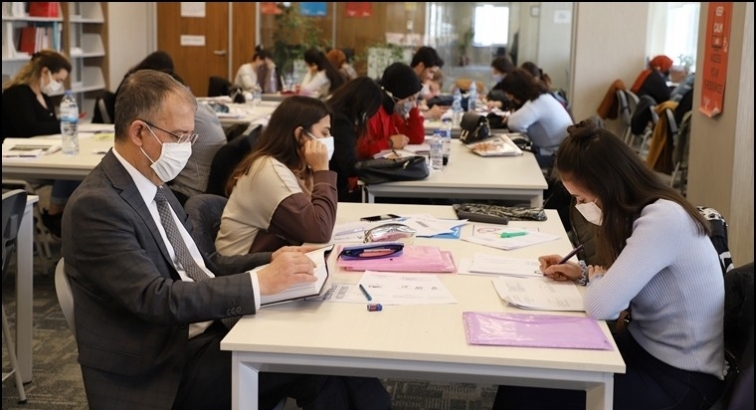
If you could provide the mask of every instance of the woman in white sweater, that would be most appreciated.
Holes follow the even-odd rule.
[[[553,164],[553,157],[561,143],[567,135],[567,128],[574,123],[566,110],[553,96],[545,85],[521,68],[517,68],[503,78],[498,86],[504,94],[518,108],[507,119],[507,126],[510,131],[526,133],[532,141],[536,158],[541,168],[551,168]]]
[[[617,137],[587,121],[569,128],[569,135],[557,152],[556,167],[565,187],[577,202],[576,209],[595,226],[599,266],[587,266],[582,262],[560,264],[561,255],[550,255],[539,258],[544,275],[558,281],[574,281],[587,285],[584,297],[586,313],[597,320],[615,320],[626,310],[630,310],[632,318],[626,331],[613,336],[626,364],[626,373],[614,375],[614,409],[707,409],[717,400],[723,389],[724,363],[723,326],[724,302],[724,283],[717,253],[709,237],[710,228],[705,218],[676,191],[661,182],[630,148]],[[585,392],[577,391],[500,387],[494,409],[585,409]]]
[[[308,67],[308,70],[299,88],[299,93],[303,95],[318,98],[325,99],[330,95],[345,82],[344,78],[334,66],[329,62],[324,53],[315,49],[310,49],[304,53],[304,60]]]

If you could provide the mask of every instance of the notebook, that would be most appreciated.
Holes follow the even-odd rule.
[[[328,246],[306,254],[316,265],[314,269],[314,274],[318,280],[314,282],[302,283],[294,285],[279,293],[270,295],[261,295],[261,306],[265,306],[320,296],[328,286],[327,286],[330,276],[328,269],[327,262],[328,257],[334,246]]]
[[[416,273],[420,272],[429,273],[452,273],[456,271],[456,267],[451,252],[441,251],[438,247],[430,246],[405,246],[401,255],[396,257],[374,259],[354,260],[339,258],[337,263],[339,267],[347,270],[358,271],[401,272],[405,272]]]
[[[556,315],[530,314],[515,314],[495,312],[463,312],[463,320],[467,343],[474,345],[484,345],[551,348],[604,350],[612,350],[613,346],[606,338],[595,319],[587,317],[580,317]]]
[[[2,158],[36,158],[53,153],[61,149],[61,142],[57,140],[47,139],[12,138],[7,138],[3,141],[2,154]]]

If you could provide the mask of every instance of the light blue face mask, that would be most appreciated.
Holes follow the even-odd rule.
[[[414,106],[414,102],[408,100],[401,104],[395,104],[395,108],[394,109],[395,113],[403,117],[407,116],[411,110]]]

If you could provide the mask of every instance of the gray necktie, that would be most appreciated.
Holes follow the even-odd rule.
[[[163,188],[158,188],[155,198],[161,222],[170,243],[174,250],[177,260],[184,269],[187,275],[196,282],[200,282],[211,278],[195,261],[185,243],[170,211],[170,206],[167,201],[163,192]],[[238,321],[239,317],[229,317],[220,320],[229,330]]]

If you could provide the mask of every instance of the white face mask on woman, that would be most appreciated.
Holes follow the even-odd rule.
[[[191,142],[168,142],[164,143],[159,140],[150,128],[148,128],[153,137],[162,145],[161,153],[158,159],[153,161],[146,153],[141,146],[140,149],[145,156],[152,163],[151,167],[155,172],[162,182],[168,182],[174,179],[183,169],[186,165],[192,153],[192,146]]]
[[[598,226],[602,225],[602,220],[603,216],[602,211],[596,204],[595,202],[589,202],[585,203],[575,204],[576,208],[587,221]]]
[[[305,133],[315,140],[325,145],[328,154],[328,158],[329,162],[332,159],[335,149],[334,139],[333,136],[329,136],[320,138],[318,138],[308,132]]]
[[[63,87],[62,83],[55,80],[52,76],[51,72],[48,70],[48,78],[49,82],[41,88],[41,92],[49,96],[55,94],[59,93]]]

